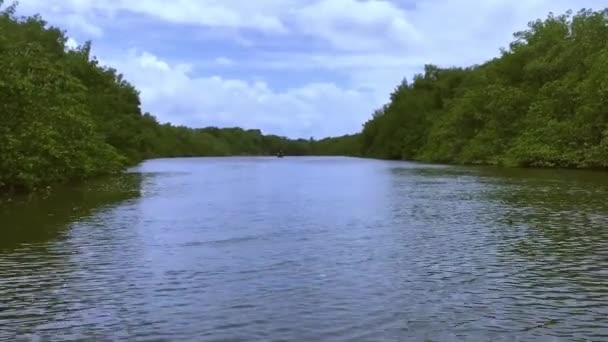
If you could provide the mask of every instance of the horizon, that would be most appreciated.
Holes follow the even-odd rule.
[[[18,4],[18,13],[22,15],[40,14],[49,24],[66,30],[70,48],[92,40],[92,53],[102,64],[116,68],[140,93],[142,111],[154,115],[159,122],[198,128],[206,127],[256,129],[267,135],[275,135],[296,139],[321,139],[358,133],[363,123],[388,101],[390,93],[406,77],[409,81],[428,64],[444,67],[465,67],[483,63],[499,55],[501,47],[507,47],[516,32],[526,29],[530,21],[546,18],[549,13],[562,14],[569,10],[576,12],[583,8],[599,9],[606,7],[596,0],[570,1],[538,0],[515,4],[505,0],[495,0],[480,4],[473,1],[430,0],[408,1],[316,0],[310,3],[267,0],[253,4],[242,0],[225,1],[221,5],[210,1],[181,0],[177,6],[164,6],[157,0],[126,1],[118,0],[111,3],[98,3],[92,0],[73,0],[60,4],[50,4],[41,0],[32,0]]]

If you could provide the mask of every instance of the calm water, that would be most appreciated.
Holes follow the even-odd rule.
[[[608,174],[577,171],[506,170],[434,166],[421,164],[340,158],[214,158],[147,161],[120,179],[93,182],[31,199],[27,204],[16,200],[0,207],[0,340],[165,340],[184,341],[242,340],[333,341],[420,340],[439,341],[452,340],[501,341],[608,340]]]

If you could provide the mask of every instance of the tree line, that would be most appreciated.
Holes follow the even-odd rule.
[[[457,67],[443,68],[427,64],[423,73],[417,74],[410,83],[406,79],[394,89],[387,104],[375,112],[372,118],[365,123],[361,132],[344,151],[371,157],[452,163],[485,164],[529,167],[608,168],[608,9],[600,11],[582,10],[574,15],[571,11],[559,16],[551,14],[545,19],[530,22],[526,30],[515,33],[513,42],[497,57],[483,64],[464,68]]]
[[[74,49],[66,47],[67,35],[60,29],[49,25],[39,16],[16,16],[16,4],[5,6],[0,2],[0,192],[27,191],[52,184],[120,172],[127,166],[148,158],[163,157],[194,156],[265,155],[281,152],[291,155],[312,154],[313,141],[305,139],[290,139],[274,135],[265,135],[259,130],[208,127],[198,129],[159,123],[151,113],[142,113],[138,90],[115,69],[102,65],[92,56],[90,41]]]
[[[444,68],[428,65],[409,82],[404,79],[390,95],[390,101],[374,113],[359,133],[321,140],[293,139],[240,128],[192,128],[159,123],[151,113],[142,113],[139,92],[115,69],[101,65],[91,53],[91,42],[69,49],[65,32],[48,24],[38,15],[25,17],[16,15],[16,5],[6,6],[0,1],[0,187],[0,191],[30,190],[46,185],[120,172],[127,166],[148,158],[188,156],[269,155],[281,150],[288,155],[344,155],[439,162],[543,167],[608,168],[608,9],[600,11],[584,10],[531,22],[526,30],[515,33],[513,42],[495,58],[480,65]]]

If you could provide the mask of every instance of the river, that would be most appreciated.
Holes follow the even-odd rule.
[[[160,159],[147,161],[120,177],[75,186],[0,205],[0,340],[120,340],[229,341],[270,340],[298,341],[455,340],[500,341],[608,340],[608,176],[599,172],[478,168],[334,157]]]

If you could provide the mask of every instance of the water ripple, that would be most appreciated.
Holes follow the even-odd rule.
[[[30,209],[58,221],[39,236],[21,237],[0,253],[0,340],[190,340],[194,341],[305,340],[341,341],[360,340],[485,340],[499,341],[608,340],[608,208],[603,197],[608,186],[602,177],[589,173],[444,167],[396,162],[332,158],[288,158],[284,159],[214,158],[150,161],[131,171],[143,173],[137,197],[105,196],[114,200],[77,215],[59,207],[59,200],[48,208],[39,203]],[[37,221],[15,219],[26,207],[0,211],[0,221],[28,228],[28,234],[35,234]],[[63,224],[60,215],[47,216],[49,212],[70,214]],[[66,200],[66,205],[74,207],[75,200]]]

